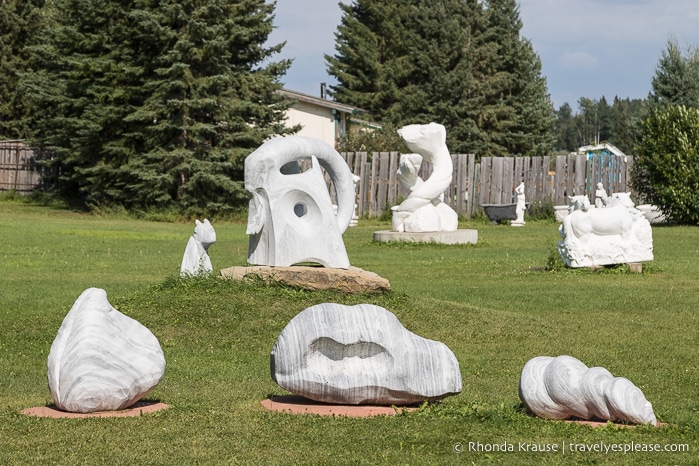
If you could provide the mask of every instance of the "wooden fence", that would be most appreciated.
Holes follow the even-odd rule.
[[[522,180],[525,185],[525,197],[529,203],[553,201],[555,205],[567,204],[567,195],[587,194],[593,203],[596,183],[602,182],[608,193],[630,191],[630,173],[633,163],[633,156],[622,157],[606,155],[587,156],[574,154],[558,156],[526,157],[484,157],[477,163],[474,154],[454,154],[452,158],[454,167],[452,181],[445,193],[445,200],[456,212],[469,218],[481,209],[481,204],[503,204],[514,203],[514,189]],[[360,217],[376,217],[399,202],[406,194],[402,192],[396,177],[400,156],[399,152],[383,152],[369,154],[365,152],[347,152],[341,154],[353,173],[359,177],[358,188],[358,212]],[[41,182],[42,169],[37,162],[43,155],[19,141],[0,141],[0,191],[9,190],[26,193],[35,189]],[[430,163],[423,163],[418,176],[425,180],[431,175]]]
[[[567,205],[567,196],[585,194],[594,202],[594,193],[597,182],[602,182],[608,193],[630,191],[630,171],[633,164],[633,156],[620,157],[600,154],[592,156],[574,154],[557,156],[527,157],[484,157],[477,163],[474,154],[454,154],[452,158],[454,167],[452,182],[445,193],[445,201],[458,213],[470,218],[474,212],[479,211],[482,204],[503,204],[514,203],[514,188],[522,181],[525,185],[525,196],[528,202],[552,202],[556,205]],[[358,188],[358,216],[376,217],[392,206],[397,205],[403,196],[396,177],[400,156],[399,152],[383,152],[369,154],[365,152],[347,152],[341,154],[354,174],[359,177]],[[430,163],[423,163],[419,175],[426,180],[431,172]]]
[[[28,193],[32,191],[40,184],[42,172],[42,168],[36,164],[39,157],[39,152],[27,146],[20,141],[12,140],[8,141],[0,141],[0,191],[12,190],[21,193]]]

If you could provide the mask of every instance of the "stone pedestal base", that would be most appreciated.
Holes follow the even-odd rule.
[[[311,290],[335,290],[350,293],[380,293],[388,291],[390,287],[389,281],[375,273],[366,271],[356,267],[346,269],[306,266],[292,266],[288,267],[276,266],[236,266],[221,270],[221,275],[225,278],[238,280],[253,279],[257,278],[270,283],[276,282]]]
[[[463,230],[432,232],[397,232],[386,230],[373,232],[373,241],[384,242],[398,241],[411,242],[421,242],[445,244],[476,244],[478,237],[478,231],[470,229],[461,229]]]

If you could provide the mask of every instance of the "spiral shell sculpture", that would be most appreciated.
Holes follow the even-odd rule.
[[[520,398],[529,411],[535,415],[547,419],[559,420],[573,418],[585,420],[624,421],[636,424],[658,424],[651,403],[647,400],[641,390],[626,378],[613,376],[607,369],[600,367],[589,368],[579,360],[571,356],[563,355],[558,357],[542,356],[536,357],[528,361],[522,370],[519,387]]]

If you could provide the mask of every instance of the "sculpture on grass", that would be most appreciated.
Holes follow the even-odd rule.
[[[526,209],[525,186],[523,181],[515,188],[516,202],[516,219],[511,222],[511,226],[521,226],[525,225],[524,214]]]
[[[80,295],[64,319],[52,344],[48,358],[48,383],[52,398],[59,409],[70,412],[87,413],[102,411],[113,411],[127,408],[135,403],[156,387],[163,377],[165,369],[165,358],[158,341],[151,331],[137,321],[121,313],[111,306],[103,289],[89,288]]]
[[[657,421],[652,406],[640,389],[627,379],[613,376],[607,369],[600,367],[588,368],[583,362],[573,357],[564,355],[556,357],[542,356],[533,358],[526,363],[521,374],[519,386],[520,399],[531,413],[545,419],[559,420],[575,418],[582,420],[610,421],[624,421],[636,424],[649,424],[656,425]]]
[[[317,263],[330,268],[349,269],[349,262],[342,238],[353,216],[356,196],[353,176],[345,161],[330,145],[317,139],[298,136],[276,138],[266,142],[245,159],[245,187],[252,195],[249,207],[247,232],[250,236],[248,254],[248,262],[255,265],[288,266],[305,262]],[[326,171],[333,183],[337,201],[337,215],[333,211],[333,207],[321,167]],[[311,168],[301,172],[299,162],[308,161]]]
[[[462,381],[458,362],[452,351],[443,343],[419,337],[403,327],[394,314],[381,307],[370,304],[347,306],[331,303],[324,303],[307,308],[292,319],[280,334],[271,352],[271,372],[273,380],[283,388],[297,395],[322,402],[357,405],[362,404],[403,405],[442,398],[462,391]]]
[[[458,229],[458,214],[443,201],[444,193],[451,183],[453,167],[451,156],[446,145],[446,131],[443,125],[431,123],[426,125],[408,125],[399,129],[398,133],[413,153],[401,155],[397,179],[408,196],[400,205],[392,207],[392,230],[396,232],[421,232],[454,231]],[[423,161],[431,162],[432,173],[426,180],[422,180],[417,174]]]
[[[567,266],[575,268],[647,261],[653,260],[652,230],[650,224],[643,214],[635,207],[628,193],[615,193],[608,201],[607,207],[601,208],[592,207],[587,196],[577,196],[569,197],[569,212],[558,229],[562,239],[558,244],[559,254]]]
[[[212,244],[216,242],[216,234],[214,229],[207,218],[202,222],[195,219],[195,228],[194,233],[189,239],[186,247],[181,265],[180,276],[192,276],[212,272],[213,268],[208,253],[208,249]]]

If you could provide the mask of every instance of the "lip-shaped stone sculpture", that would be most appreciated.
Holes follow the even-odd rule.
[[[407,330],[393,314],[384,308],[370,304],[348,306],[331,303],[324,303],[307,308],[292,319],[280,334],[271,352],[271,376],[279,386],[295,394],[320,402],[355,405],[366,404],[389,405],[406,405],[428,400],[437,400],[462,391],[462,380],[458,362],[452,351],[443,343],[423,338]]]
[[[123,314],[111,306],[103,289],[89,288],[80,295],[64,319],[50,350],[48,361],[48,382],[51,395],[57,407],[65,411],[80,413],[88,413],[100,411],[113,411],[127,408],[139,400],[157,386],[164,374],[165,358],[157,339],[150,330],[135,320]]]
[[[558,420],[576,418],[583,420],[624,421],[636,424],[658,424],[651,403],[647,400],[641,390],[626,378],[613,376],[607,369],[600,367],[589,368],[581,361],[571,356],[563,355],[558,357],[542,356],[533,358],[526,363],[521,374],[519,388],[520,398],[529,411],[542,418]]]

